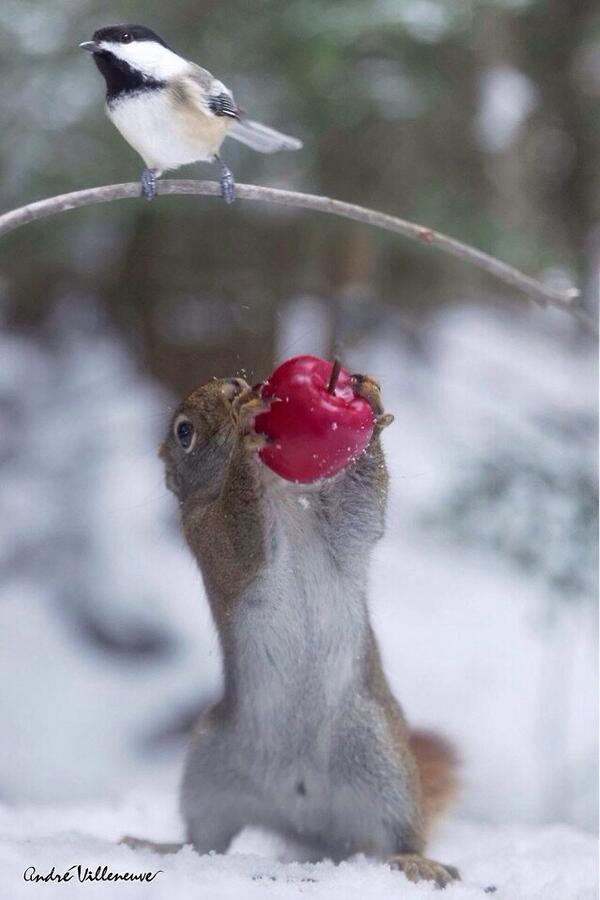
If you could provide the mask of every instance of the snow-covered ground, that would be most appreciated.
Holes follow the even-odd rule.
[[[390,680],[412,723],[436,728],[451,737],[461,753],[463,792],[456,819],[446,824],[430,853],[463,869],[465,884],[451,888],[448,897],[481,897],[483,886],[497,885],[499,898],[577,900],[593,896],[597,791],[596,613],[588,595],[554,587],[583,541],[576,535],[570,478],[592,466],[589,441],[546,429],[545,420],[595,416],[594,353],[565,339],[569,323],[535,311],[530,318],[465,308],[441,315],[427,330],[427,352],[417,358],[391,326],[348,352],[347,365],[379,376],[388,408],[397,418],[384,437],[392,476],[387,535],[376,550],[371,573],[371,608]],[[188,849],[167,860],[113,845],[122,833],[177,841],[182,826],[175,812],[182,744],[167,742],[150,748],[147,738],[186,708],[219,690],[219,654],[198,574],[181,540],[155,449],[169,415],[170,399],[136,373],[126,351],[110,336],[87,333],[85,326],[49,351],[22,338],[3,336],[0,357],[0,435],[3,464],[0,491],[0,668],[9,675],[0,694],[0,899],[77,894],[76,884],[32,885],[23,882],[23,869],[32,864],[41,873],[74,865],[108,865],[115,871],[165,869],[149,886],[117,886],[126,897],[350,897],[428,896],[428,886],[411,887],[401,875],[363,859],[336,868],[266,861],[284,849],[272,838],[244,833],[228,857],[196,858]],[[512,456],[503,465],[518,474],[532,456],[544,469],[515,484],[503,507],[484,509],[481,523],[469,523],[475,539],[443,521],[453,490],[496,450],[508,447]],[[130,658],[92,646],[73,625],[74,610],[120,639],[140,626],[167,635],[171,652]],[[281,336],[281,354],[319,351],[319,308],[301,301]],[[507,535],[534,548],[535,565],[523,568],[514,560]],[[114,896],[117,888],[85,884],[81,896]],[[543,494],[526,492],[529,484],[545,483],[546,470],[555,479]],[[588,562],[572,564],[587,576]]]
[[[199,857],[188,846],[175,855],[163,856],[148,850],[132,850],[116,843],[125,832],[172,840],[181,834],[171,794],[148,789],[111,804],[102,801],[70,807],[21,806],[18,810],[0,809],[0,897],[12,900],[23,898],[107,897],[221,900],[251,900],[305,898],[320,900],[378,900],[391,897],[410,898],[441,897],[430,883],[412,884],[401,874],[362,856],[336,866],[326,861],[316,864],[285,861],[292,851],[274,836],[248,830],[238,837],[229,854]],[[431,856],[458,866],[464,881],[446,889],[447,900],[483,900],[485,888],[495,887],[498,900],[595,900],[596,891],[597,843],[594,837],[567,826],[488,825],[449,821],[432,845]],[[150,883],[79,883],[76,877],[70,882],[26,883],[22,874],[33,865],[39,875],[47,875],[52,869],[60,875],[77,864],[92,871],[105,866],[113,873],[162,872]]]

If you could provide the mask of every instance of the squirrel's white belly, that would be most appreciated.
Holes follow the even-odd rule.
[[[381,772],[390,767],[379,751],[379,737],[387,730],[380,711],[362,692],[368,627],[363,584],[351,573],[340,571],[329,548],[323,523],[312,506],[311,495],[291,486],[271,507],[266,503],[268,551],[264,575],[240,598],[235,628],[236,680],[240,688],[234,715],[234,745],[253,748],[243,755],[244,778],[254,784],[259,800],[259,819],[265,826],[294,833],[308,839],[329,830],[333,855],[345,846],[386,846],[391,838],[385,833],[364,767]]]
[[[292,746],[311,746],[312,753],[322,750],[325,755],[328,732],[348,694],[357,683],[356,668],[361,664],[367,617],[364,605],[364,586],[337,568],[312,507],[311,494],[290,485],[271,507],[265,503],[265,511],[270,520],[267,524],[267,559],[263,575],[251,585],[239,603],[235,626],[236,658],[243,691],[241,715],[257,726],[257,739],[286,758]],[[275,730],[278,740],[271,741]]]
[[[147,167],[160,172],[198,161],[211,161],[218,152],[231,121],[225,118],[205,115],[198,107],[191,110],[174,100],[168,89],[142,92],[124,97],[106,106],[107,115],[125,139],[142,157]]]

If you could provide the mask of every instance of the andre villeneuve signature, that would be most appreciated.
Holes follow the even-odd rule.
[[[111,871],[108,866],[98,865],[95,870],[77,863],[62,872],[55,872],[55,865],[45,874],[38,873],[33,865],[26,868],[23,874],[23,880],[36,883],[43,882],[68,882],[75,880],[82,882],[107,882],[128,881],[151,882],[164,870],[158,870],[154,872],[131,873],[129,872],[119,873]]]

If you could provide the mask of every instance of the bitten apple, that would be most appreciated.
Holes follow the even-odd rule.
[[[366,447],[373,433],[373,413],[368,402],[354,391],[351,376],[345,369],[336,367],[332,377],[333,363],[314,356],[302,355],[290,359],[278,366],[262,387],[261,396],[273,399],[269,410],[256,417],[254,430],[269,437],[271,442],[259,451],[263,462],[279,475],[288,480],[305,483],[335,475],[355,460]]]

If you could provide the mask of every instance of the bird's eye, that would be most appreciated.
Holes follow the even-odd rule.
[[[124,32],[122,35],[121,39],[122,43],[128,43],[132,42],[133,38],[132,34],[128,32]]]
[[[174,433],[177,440],[185,452],[191,452],[196,442],[196,435],[194,426],[188,419],[183,416],[179,416],[174,423]]]

